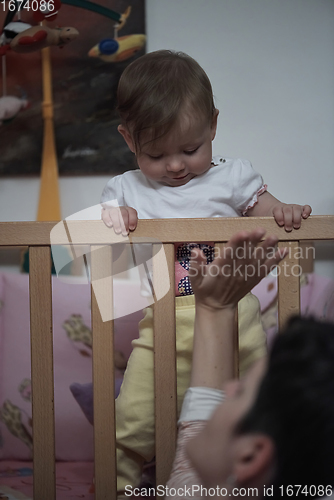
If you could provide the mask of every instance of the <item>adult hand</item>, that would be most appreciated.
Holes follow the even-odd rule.
[[[201,250],[196,248],[192,249],[189,274],[196,301],[196,306],[201,305],[211,309],[234,308],[238,302],[242,298],[286,256],[288,249],[281,249],[277,250],[276,245],[278,240],[276,236],[269,236],[261,243],[266,231],[260,228],[250,232],[244,231],[235,234],[225,246],[218,257],[210,264],[206,266],[206,258]]]

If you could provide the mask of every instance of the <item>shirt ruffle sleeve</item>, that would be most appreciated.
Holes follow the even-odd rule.
[[[253,207],[258,201],[258,197],[267,190],[267,185],[264,184],[262,176],[255,171],[249,161],[237,159],[233,167],[233,197],[235,204],[235,208],[242,216],[246,215],[247,211]]]
[[[186,448],[187,443],[201,431],[205,426],[207,421],[220,403],[224,400],[225,396],[224,392],[220,390],[204,387],[191,387],[187,389],[183,403],[181,415],[178,424],[178,436],[176,453],[170,478],[167,484],[169,491],[173,488],[177,491],[177,495],[172,497],[175,499],[180,499],[184,496],[186,491],[191,491],[191,499],[198,500],[202,497],[200,493],[201,489],[199,488],[202,484],[187,455]],[[165,498],[172,498],[167,494]]]
[[[202,430],[206,423],[205,421],[182,422],[179,427],[176,453],[170,477],[167,483],[166,494],[165,498],[180,499],[184,497],[186,492],[190,490],[192,500],[197,500],[201,498],[200,489],[202,483],[191,463],[186,452],[186,444]],[[177,494],[172,496],[167,493],[173,489],[176,489]]]
[[[123,192],[122,183],[122,175],[118,175],[110,179],[104,188],[102,193],[100,202],[103,208],[108,208],[121,206],[125,206],[124,196]]]

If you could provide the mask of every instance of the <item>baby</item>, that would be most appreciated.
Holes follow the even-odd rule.
[[[300,227],[302,218],[307,218],[311,212],[310,206],[284,204],[270,194],[261,177],[246,160],[235,160],[220,156],[212,158],[212,142],[216,134],[218,111],[214,105],[212,87],[206,74],[197,62],[186,54],[163,50],[144,55],[128,66],[120,79],[118,90],[118,110],[122,121],[118,128],[131,151],[135,154],[139,169],[112,178],[107,184],[102,195],[102,218],[107,226],[124,235],[136,228],[138,219],[261,216],[273,216],[278,224],[289,231]],[[124,495],[126,485],[138,486],[144,461],[150,461],[154,455],[153,322],[152,308],[148,307],[139,326],[139,339],[135,340],[120,394],[116,402],[116,428],[118,475],[117,480],[119,495]],[[190,378],[195,307],[188,275],[191,245],[183,243],[176,246],[176,287],[177,385],[179,410]],[[242,373],[256,359],[265,354],[265,337],[261,323],[258,301],[251,293],[239,302],[239,327],[240,369]],[[199,244],[210,264],[214,257],[213,243]]]

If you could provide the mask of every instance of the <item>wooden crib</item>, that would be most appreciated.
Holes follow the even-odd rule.
[[[174,285],[174,242],[187,241],[215,241],[217,246],[224,244],[236,232],[243,229],[250,230],[260,226],[266,229],[267,233],[279,235],[279,245],[291,249],[285,261],[285,270],[278,275],[279,305],[279,325],[282,326],[288,317],[300,311],[299,276],[296,270],[302,256],[299,250],[306,241],[334,240],[334,216],[313,216],[302,223],[301,229],[288,233],[276,225],[272,218],[190,219],[140,220],[134,235],[138,237],[154,238],[162,242],[168,265],[170,284],[169,292],[160,300],[154,304],[155,380],[156,395],[155,402],[156,434],[156,485],[166,484],[174,456],[177,433],[176,422],[177,407],[176,383]],[[29,246],[31,338],[33,441],[34,500],[56,500],[55,476],[54,380],[53,369],[52,306],[50,233],[57,222],[14,222],[0,224],[0,246]],[[102,322],[96,296],[92,292],[93,369],[94,399],[95,494],[97,500],[116,500],[116,469],[114,421],[115,417],[114,386],[111,382],[114,376],[113,351],[113,321]],[[91,281],[102,276],[110,276],[109,280],[100,280],[106,306],[113,308],[110,231],[101,221],[75,222],[75,245],[91,245],[91,250],[100,249],[99,253],[91,251]],[[161,284],[160,266],[154,267],[154,288],[157,293]],[[65,245],[69,243],[69,233],[65,231],[63,240],[57,243]]]

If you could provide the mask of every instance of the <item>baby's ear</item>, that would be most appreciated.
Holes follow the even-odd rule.
[[[131,152],[135,153],[135,147],[134,142],[130,133],[128,129],[122,125],[119,125],[118,127],[118,131],[123,137],[128,146],[131,151]]]
[[[212,119],[211,130],[211,140],[213,140],[215,138],[217,126],[217,121],[219,113],[219,110],[217,109],[216,108]]]

